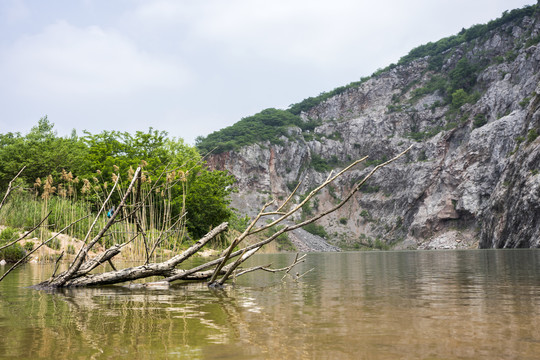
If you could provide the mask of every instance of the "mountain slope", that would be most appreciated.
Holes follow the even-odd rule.
[[[287,110],[268,109],[233,126],[199,140],[199,147],[204,150],[216,149],[208,160],[212,167],[229,170],[238,180],[239,192],[233,196],[233,205],[247,213],[255,212],[268,197],[284,198],[301,179],[300,194],[304,193],[327,177],[330,170],[340,168],[354,159],[366,155],[370,157],[366,164],[350,173],[312,202],[311,207],[327,208],[345,194],[352,184],[375,165],[414,143],[414,149],[402,160],[376,174],[356,197],[343,208],[320,222],[326,229],[332,243],[345,248],[355,248],[383,243],[402,248],[519,247],[540,247],[540,173],[539,121],[540,17],[536,5],[507,13],[486,25],[477,25],[454,36],[414,49],[396,65],[392,65],[368,78],[292,106]],[[257,128],[256,135],[245,136],[250,127]]]

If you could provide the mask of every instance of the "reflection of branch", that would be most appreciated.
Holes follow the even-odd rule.
[[[281,272],[286,271],[281,280],[282,282],[288,275],[295,281],[302,277],[313,270],[314,270],[314,267],[301,275],[297,274],[293,276],[289,273],[295,266],[301,263],[305,262],[305,258],[308,254],[305,254],[299,257],[299,255],[297,252],[295,259],[292,264],[286,267],[275,269],[269,268],[270,265],[253,267],[245,269],[241,271],[234,274],[235,278],[254,271],[260,270],[273,273]]]

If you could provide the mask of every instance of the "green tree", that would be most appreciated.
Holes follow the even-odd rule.
[[[233,189],[234,178],[225,172],[221,171],[210,171],[206,168],[202,166],[191,171],[188,176],[188,188],[186,200],[187,218],[187,225],[189,233],[196,238],[204,235],[212,228],[227,220],[231,217],[232,212],[229,206],[230,202],[229,195]],[[176,197],[176,201],[175,205],[178,210],[179,206],[180,197]]]
[[[138,131],[134,135],[125,132],[107,131],[94,135],[86,132],[84,140],[88,147],[89,157],[92,169],[89,174],[93,176],[98,169],[104,179],[111,179],[113,172],[122,174],[125,186],[131,180],[125,176],[131,168],[135,168],[144,162],[144,172],[146,177],[155,182],[165,170],[182,173],[186,181],[175,181],[170,184],[172,199],[173,216],[179,215],[182,210],[185,196],[185,204],[187,212],[187,227],[190,234],[194,237],[203,236],[210,228],[228,220],[231,215],[228,196],[233,189],[234,178],[226,173],[207,169],[197,149],[186,144],[183,139],[167,138],[168,133],[150,128],[147,132]]]
[[[180,215],[185,199],[188,231],[195,237],[202,235],[211,227],[228,220],[231,214],[228,197],[233,188],[234,178],[225,172],[211,171],[207,168],[197,149],[184,143],[183,139],[170,138],[166,132],[150,129],[146,132],[138,131],[134,134],[116,131],[104,131],[98,134],[87,133],[80,139],[74,132],[69,138],[58,137],[51,122],[45,117],[25,136],[15,133],[0,134],[0,190],[5,190],[10,180],[15,176],[22,166],[28,166],[19,179],[25,188],[31,187],[37,177],[44,181],[48,175],[52,175],[55,186],[71,171],[72,175],[84,179],[97,178],[90,183],[94,189],[102,189],[102,195],[97,190],[85,193],[85,201],[94,202],[94,209],[98,208],[105,192],[106,182],[113,183],[113,174],[120,175],[121,183],[125,187],[130,180],[129,171],[144,163],[144,176],[150,185],[167,171],[161,181],[166,183],[156,190],[166,195],[157,206],[164,206],[162,200],[171,201],[173,211],[172,216]],[[263,117],[267,122],[279,121],[275,114],[271,112]],[[119,193],[113,193],[112,204],[119,200]],[[84,180],[77,186],[82,187]],[[55,203],[55,199],[51,199],[51,204]]]
[[[34,126],[26,136],[22,136],[18,133],[0,134],[0,189],[4,190],[9,182],[23,166],[27,166],[20,178],[30,187],[36,179],[45,177],[49,174],[58,179],[63,169],[68,172],[81,173],[87,166],[87,149],[77,136],[67,137],[58,137],[53,129],[55,125],[45,116],[39,120],[38,125]]]
[[[458,109],[468,101],[469,97],[469,95],[462,89],[458,89],[452,93],[452,106],[454,109]]]

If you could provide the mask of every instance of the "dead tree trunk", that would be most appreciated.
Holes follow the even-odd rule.
[[[241,265],[262,247],[274,240],[280,235],[311,223],[335,211],[345,204],[375,172],[402,157],[412,146],[390,160],[373,168],[362,180],[355,184],[348,194],[341,202],[330,209],[320,213],[298,224],[285,226],[269,237],[256,243],[234,251],[248,237],[278,225],[300,210],[306,203],[325,187],[356,165],[367,159],[366,157],[356,161],[336,174],[332,174],[319,186],[308,194],[304,200],[297,204],[291,204],[298,186],[286,200],[274,210],[267,210],[276,203],[272,201],[264,205],[260,212],[241,234],[234,239],[221,257],[188,270],[177,269],[178,265],[190,257],[216,236],[227,230],[228,224],[224,222],[209,232],[202,238],[185,251],[161,263],[148,263],[148,256],[142,265],[127,268],[99,273],[90,274],[91,271],[120,253],[122,248],[125,244],[113,246],[92,259],[87,259],[87,254],[104,235],[110,227],[116,221],[117,216],[125,205],[129,194],[138,178],[141,168],[138,168],[121,202],[108,222],[90,242],[80,250],[76,258],[66,271],[37,285],[38,288],[47,287],[58,288],[63,287],[94,286],[121,283],[156,276],[160,276],[165,279],[157,283],[148,283],[140,286],[151,286],[161,284],[167,284],[179,280],[192,280],[207,281],[210,287],[222,287],[228,279],[237,277],[248,272],[258,270],[275,272],[280,271],[290,272],[291,268],[304,260],[297,258],[291,266],[281,269],[271,269],[267,266],[247,269],[240,269]],[[259,220],[278,217],[266,225],[258,226]],[[140,204],[132,204],[135,212]],[[97,216],[99,216],[105,207],[106,201]]]

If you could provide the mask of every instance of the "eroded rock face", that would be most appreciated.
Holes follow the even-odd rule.
[[[378,239],[401,248],[540,247],[540,139],[532,139],[531,130],[540,133],[539,97],[540,44],[515,49],[515,43],[540,34],[540,19],[527,17],[518,22],[508,24],[484,37],[450,50],[441,70],[452,69],[461,58],[482,63],[481,57],[504,58],[509,51],[515,51],[515,58],[492,62],[477,73],[475,89],[481,95],[476,102],[464,104],[458,111],[445,101],[439,90],[419,96],[415,90],[426,86],[434,74],[429,68],[429,58],[416,60],[407,65],[399,66],[329,99],[301,115],[304,120],[318,120],[322,123],[311,132],[303,132],[297,127],[290,128],[288,137],[282,137],[277,144],[266,142],[245,147],[238,151],[214,155],[208,162],[213,167],[230,171],[238,180],[239,192],[234,195],[233,206],[246,214],[254,214],[268,198],[284,199],[299,181],[303,180],[298,193],[303,194],[327,178],[329,170],[313,165],[317,158],[339,170],[355,159],[368,155],[368,162],[349,172],[321,194],[310,206],[323,211],[345,196],[348,190],[379,161],[390,158],[412,144],[414,148],[402,159],[378,172],[348,204],[318,223],[324,225],[334,244],[340,246]]]
[[[508,159],[505,170],[490,196],[487,208],[481,219],[482,227],[480,242],[480,247],[509,248],[517,248],[540,247],[540,139],[535,136],[540,128],[540,97],[536,96],[529,106],[521,142],[518,149]],[[540,92],[540,85],[536,92]]]

